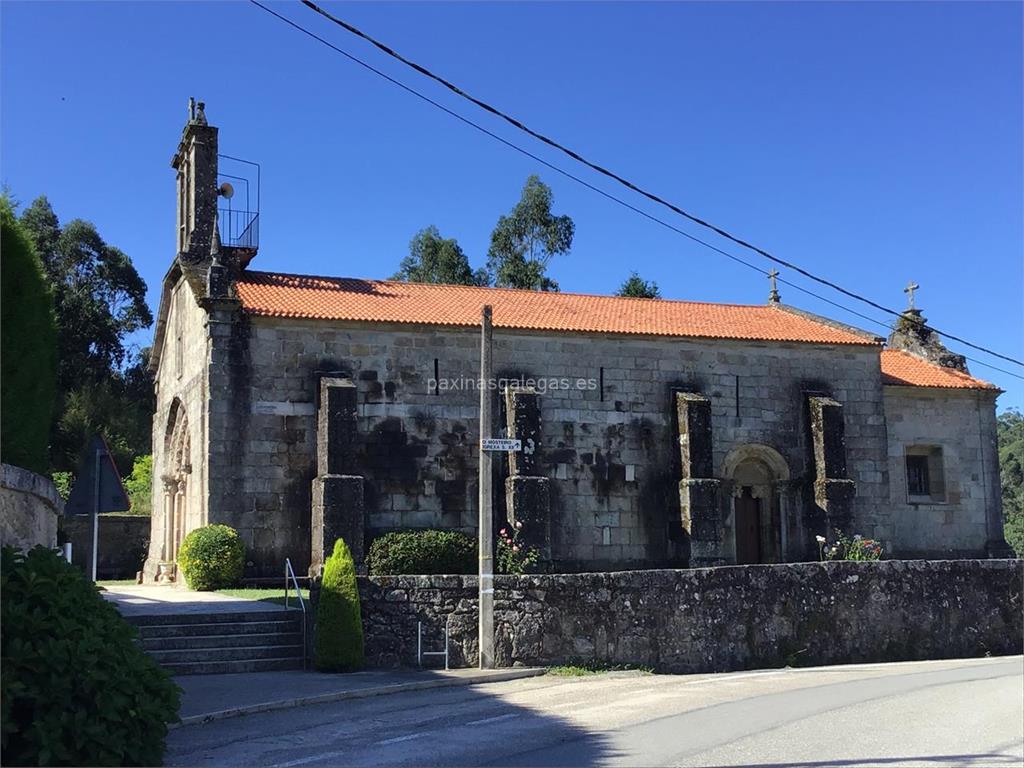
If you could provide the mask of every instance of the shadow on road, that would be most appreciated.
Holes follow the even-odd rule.
[[[487,684],[354,699],[249,715],[179,728],[169,734],[165,765],[275,766],[281,768],[322,765],[371,766],[474,766],[497,762],[518,765],[516,756],[529,754],[531,759],[546,747],[568,748],[573,765],[596,765],[618,756],[603,735],[588,731],[555,714],[512,703],[490,691]],[[425,680],[435,673],[422,672]]]

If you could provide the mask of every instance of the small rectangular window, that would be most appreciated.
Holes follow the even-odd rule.
[[[928,457],[923,455],[910,455],[906,456],[908,492],[911,495],[927,495],[929,492],[928,467]]]
[[[942,448],[937,446],[911,446],[906,449],[905,459],[907,486],[907,492],[911,501],[926,502],[945,502],[944,468]]]

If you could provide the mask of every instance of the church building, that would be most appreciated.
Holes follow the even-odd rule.
[[[145,574],[148,580],[173,580],[180,541],[194,528],[216,522],[236,528],[246,544],[251,576],[278,576],[287,556],[299,571],[317,572],[337,535],[363,560],[373,539],[389,531],[434,528],[477,534],[480,384],[493,400],[491,435],[521,440],[521,449],[493,459],[492,484],[496,526],[521,521],[525,538],[541,550],[543,569],[567,571],[773,563],[819,558],[816,536],[859,535],[880,540],[887,557],[1004,557],[995,410],[998,388],[969,374],[963,358],[948,351],[912,303],[888,339],[785,305],[773,288],[765,305],[716,304],[302,275],[252,269],[258,246],[258,211],[239,209],[238,177],[219,173],[218,131],[194,105],[171,164],[177,173],[177,253],[163,282],[152,357],[156,394],[152,536]],[[493,380],[479,380],[483,307],[491,307]]]

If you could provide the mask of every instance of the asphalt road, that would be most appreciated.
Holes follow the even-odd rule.
[[[1003,658],[829,667],[698,676],[673,676],[615,673],[577,678],[545,677],[508,682],[339,702],[242,717],[177,729],[169,735],[167,765],[277,766],[283,768],[323,765],[370,766],[580,765],[707,766],[1014,766],[1024,766],[1024,657]]]

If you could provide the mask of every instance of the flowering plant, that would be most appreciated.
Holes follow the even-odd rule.
[[[512,526],[501,528],[497,542],[496,559],[499,573],[520,575],[528,571],[539,559],[540,553],[535,547],[529,547],[523,544],[521,540],[523,526],[521,521],[516,521]]]
[[[837,540],[832,546],[827,546],[822,537],[817,537],[819,544],[819,549],[828,560],[876,561],[881,559],[883,552],[881,545],[877,540],[865,538],[858,534],[849,539],[842,531],[836,529]]]

